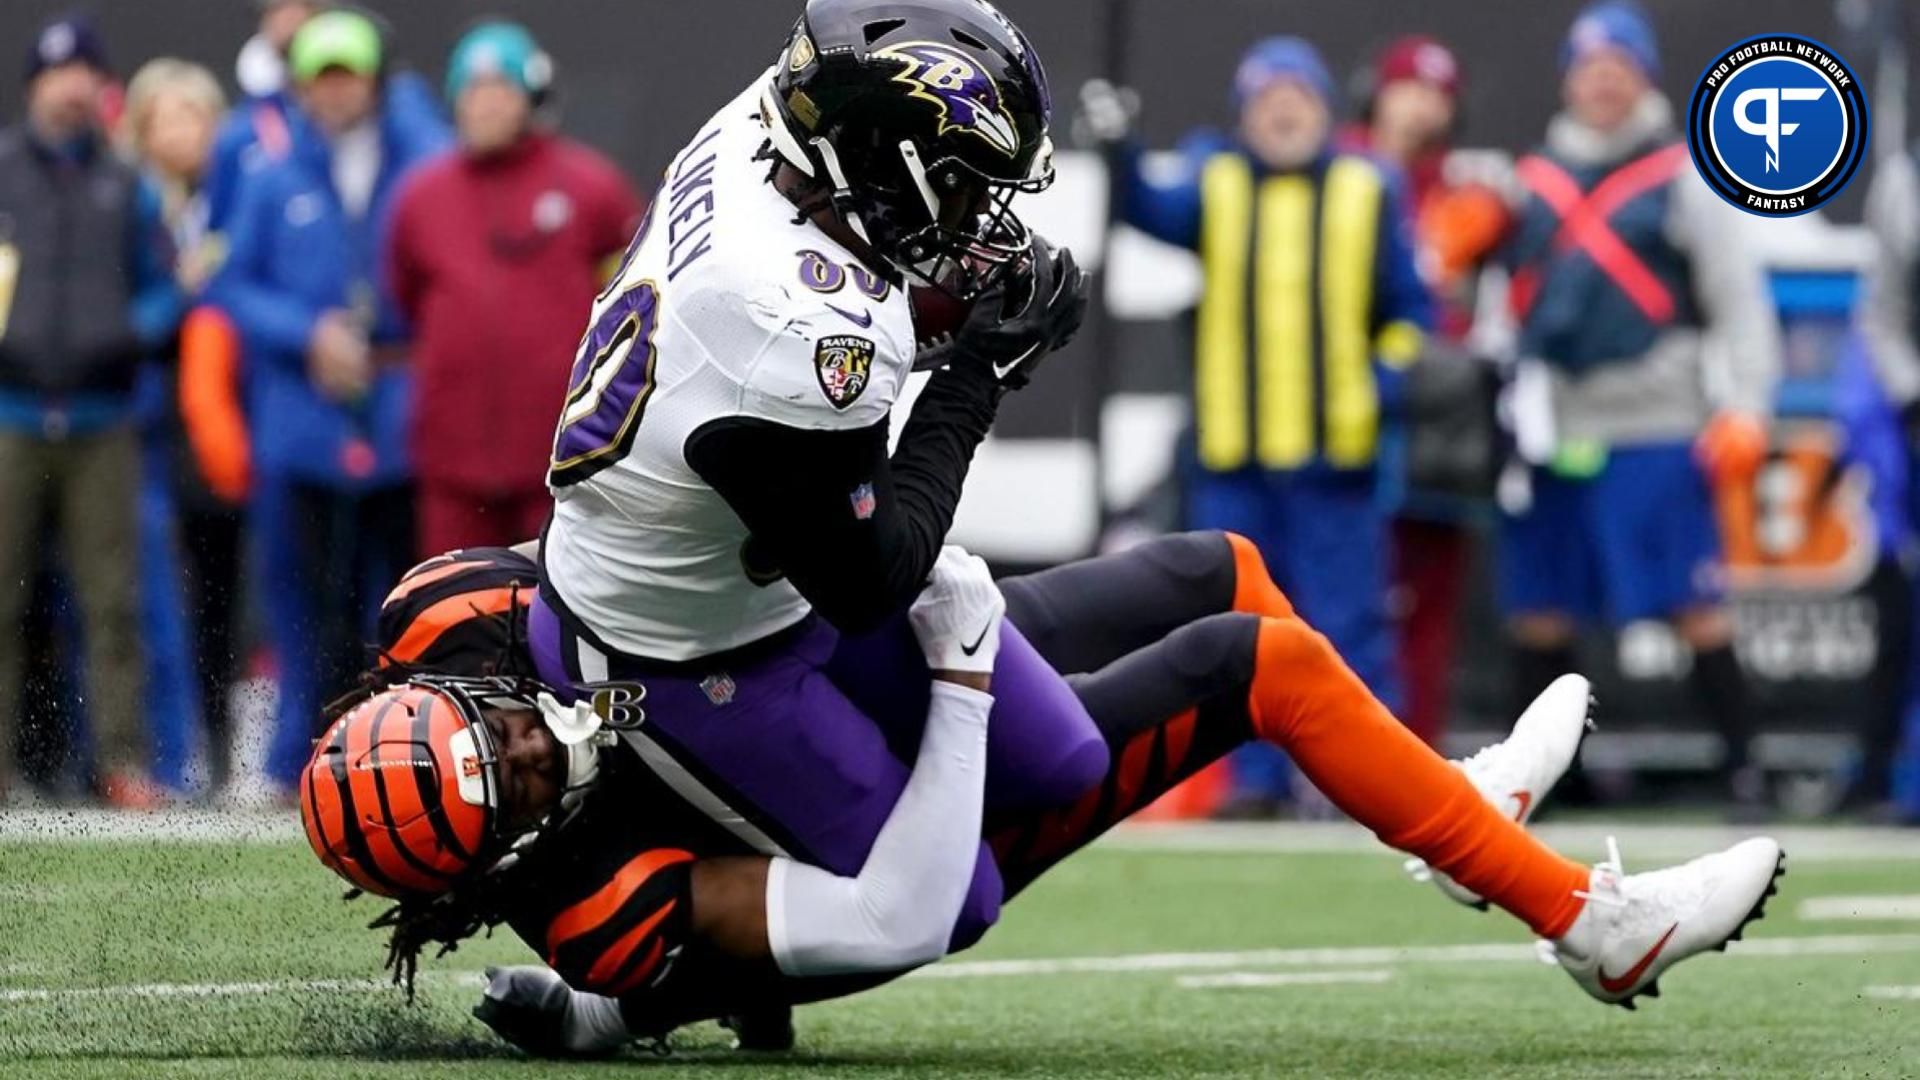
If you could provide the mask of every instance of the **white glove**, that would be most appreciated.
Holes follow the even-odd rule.
[[[1138,94],[1130,88],[1117,86],[1107,80],[1096,78],[1085,83],[1080,90],[1080,107],[1073,126],[1076,141],[1086,146],[1100,146],[1123,142],[1131,135],[1140,105]]]
[[[983,560],[949,544],[937,559],[928,583],[909,609],[909,621],[931,669],[975,673],[991,673],[996,655],[1005,603]]]
[[[590,1058],[607,1056],[633,1041],[615,999],[571,990],[557,973],[544,966],[486,968],[487,985],[481,1002],[472,1014],[509,1042],[533,1056],[547,1058]]]

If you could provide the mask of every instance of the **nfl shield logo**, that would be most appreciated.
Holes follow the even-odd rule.
[[[876,499],[872,483],[862,483],[850,495],[851,506],[855,517],[859,520],[867,520],[871,518],[876,508]]]
[[[724,672],[708,676],[700,682],[700,687],[710,702],[716,707],[727,705],[733,701],[737,690],[736,682]]]
[[[837,410],[847,409],[861,396],[869,382],[876,349],[873,341],[854,335],[835,335],[821,338],[816,346],[815,364],[818,381],[830,404]]]

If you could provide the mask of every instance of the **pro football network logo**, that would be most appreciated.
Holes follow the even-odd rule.
[[[1742,209],[1761,216],[1788,217],[1812,211],[1838,195],[1852,179],[1865,156],[1869,132],[1868,106],[1863,88],[1848,63],[1819,42],[1796,34],[1755,36],[1731,46],[1706,66],[1692,96],[1688,113],[1689,144],[1694,165],[1717,194]]]

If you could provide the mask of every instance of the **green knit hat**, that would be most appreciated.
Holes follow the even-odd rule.
[[[360,75],[372,76],[378,73],[382,63],[382,43],[380,31],[370,19],[360,13],[346,10],[334,10],[315,16],[302,25],[290,44],[288,61],[290,72],[295,82],[306,83],[329,68],[339,67]]]

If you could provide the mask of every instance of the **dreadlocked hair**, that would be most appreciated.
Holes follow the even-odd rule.
[[[431,945],[439,946],[433,957],[437,959],[457,950],[460,943],[483,932],[490,937],[493,927],[504,921],[500,874],[483,874],[464,885],[437,896],[399,900],[367,924],[369,929],[390,930],[384,968],[389,971],[394,985],[404,987],[409,1006],[415,1002],[417,973],[421,954]],[[349,890],[344,899],[351,900],[361,895],[360,890]]]
[[[413,1004],[420,955],[430,946],[439,945],[435,959],[456,950],[460,942],[483,932],[490,936],[493,927],[504,921],[503,882],[507,870],[497,864],[440,895],[399,899],[369,923],[367,928],[390,930],[385,965],[395,985],[404,986],[408,1003]],[[442,674],[432,668],[397,658],[379,644],[367,646],[372,664],[357,677],[355,686],[323,707],[323,716],[327,726],[387,689],[403,685],[418,676]],[[518,679],[532,676],[525,661],[527,637],[519,594],[527,585],[517,580],[509,581],[509,603],[504,613],[488,614],[475,607],[474,616],[503,622],[504,635],[501,649],[482,674]],[[365,894],[358,888],[346,891],[342,899],[351,902]]]
[[[461,942],[483,932],[490,937],[493,928],[505,920],[505,897],[512,869],[498,860],[443,894],[399,899],[369,923],[367,928],[390,930],[385,965],[395,985],[404,986],[409,1005],[415,1001],[415,986],[421,953],[437,944],[436,959],[456,950]],[[397,658],[377,644],[367,647],[373,663],[358,676],[355,686],[323,707],[323,716],[328,725],[385,690],[402,685],[419,676],[445,674],[429,667]],[[528,584],[514,579],[508,583],[509,602],[504,612],[491,615],[474,606],[474,616],[503,623],[503,644],[493,660],[485,664],[481,675],[525,680],[534,677],[528,663],[527,627],[519,597]],[[350,889],[342,898],[350,902],[365,894],[359,889]]]
[[[419,958],[428,946],[438,944],[435,959],[457,950],[460,943],[482,932],[490,937],[493,928],[505,920],[510,898],[529,859],[540,860],[544,842],[577,816],[552,814],[535,831],[512,841],[498,859],[482,860],[480,869],[440,895],[402,898],[368,924],[369,929],[390,929],[386,965],[394,983],[405,987],[409,1004],[413,1003]],[[363,894],[357,888],[345,894],[348,901]]]
[[[796,225],[803,225],[809,222],[813,215],[833,206],[833,193],[830,188],[811,178],[806,178],[804,185],[793,194],[800,196],[795,201],[796,213],[792,223]],[[774,150],[771,140],[765,140],[751,160],[770,162],[765,182],[773,186],[782,168],[787,163]]]
[[[432,674],[427,669],[395,659],[382,648],[373,645],[372,649],[384,663],[364,671],[357,677],[355,686],[323,706],[322,715],[324,725],[329,725],[384,690],[404,684],[416,675]]]
[[[493,666],[493,674],[512,677],[533,677],[535,673],[526,662],[532,656],[525,613],[526,609],[519,601],[520,592],[527,587],[516,578],[508,582],[509,602],[504,612],[486,617],[505,621],[505,640]]]

